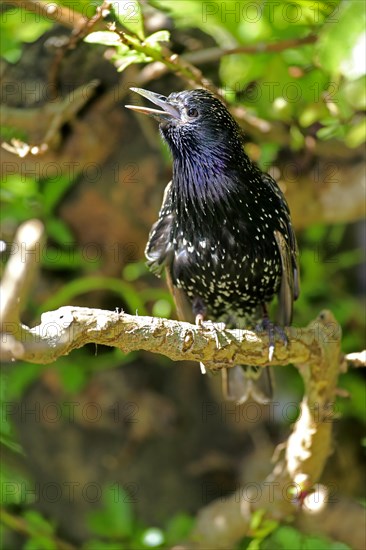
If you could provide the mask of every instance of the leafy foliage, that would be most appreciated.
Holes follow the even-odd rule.
[[[155,11],[171,18],[175,27],[181,30],[197,29],[213,38],[219,48],[245,48],[241,53],[217,57],[220,89],[229,103],[244,108],[247,114],[284,126],[290,138],[291,152],[301,151],[307,137],[322,141],[334,139],[349,148],[357,148],[366,141],[365,5],[357,0],[320,0],[315,2],[280,0],[276,2],[235,2],[184,0],[151,0],[145,3],[134,0],[114,1],[108,20],[115,23],[107,30],[93,30],[85,38],[85,43],[104,45],[109,58],[119,72],[134,64],[139,66],[156,61],[166,63],[166,44],[170,45],[171,33],[167,28],[147,32],[146,19]],[[41,257],[42,275],[53,282],[49,289],[33,296],[27,312],[30,319],[37,319],[42,312],[69,303],[78,303],[79,298],[101,290],[111,293],[131,313],[169,316],[173,313],[172,300],[166,290],[141,284],[146,279],[147,271],[142,260],[125,266],[120,279],[100,275],[100,260],[90,261],[83,254],[67,224],[58,216],[58,207],[69,190],[77,184],[78,174],[71,178],[61,173],[54,177],[40,178],[16,174],[3,177],[0,191],[3,225],[7,234],[31,215],[42,220],[46,228],[47,242]],[[295,324],[304,325],[324,307],[332,309],[344,330],[344,351],[360,349],[363,344],[364,305],[354,291],[357,270],[362,260],[361,251],[353,244],[349,246],[354,228],[341,224],[331,226],[324,224],[307,228],[300,236],[302,279],[302,294],[296,308]],[[172,517],[163,528],[140,524],[125,493],[121,491],[118,496],[106,487],[102,507],[88,516],[88,525],[93,535],[84,545],[83,549],[158,548],[170,547],[187,537],[195,521],[183,512]],[[27,535],[23,549],[49,550],[56,547],[57,526],[30,507],[32,501],[24,499],[19,488],[25,481],[19,469],[7,465],[1,471],[1,487],[10,482],[18,489],[11,494],[2,492],[2,504],[18,511]],[[260,511],[252,517],[251,535],[239,544],[239,548],[253,550],[258,548],[348,550],[344,544],[304,536],[295,529],[266,520]],[[1,49],[7,62],[16,64],[29,42],[36,40],[54,26],[51,20],[10,5],[2,7],[1,30]],[[46,371],[42,366],[18,363],[17,368],[1,372],[1,410],[0,443],[10,456],[24,456],[7,409],[10,402],[17,402],[32,383]],[[63,357],[54,365],[65,392],[73,394],[83,389],[95,371],[123,365],[135,359],[135,353],[126,356],[117,349],[95,356],[88,350],[78,350],[71,358]],[[350,400],[338,399],[335,409],[345,416],[361,422],[364,418],[364,389],[356,372],[342,376],[341,385],[353,395]],[[281,151],[280,144],[263,134],[257,161],[264,167],[275,163]],[[55,6],[64,6],[90,18],[102,2],[55,0]],[[15,136],[27,140],[26,131],[4,126],[0,131],[6,141]],[[298,388],[298,377],[289,370],[286,374],[286,388]],[[18,530],[10,514],[5,524],[11,529]],[[313,35],[315,41],[300,45],[296,42]],[[10,252],[8,247],[4,254],[4,264]],[[169,58],[168,69],[175,70]]]
[[[301,550],[350,550],[348,546],[339,542],[331,542],[319,537],[314,537],[301,535],[296,529],[288,526],[283,526],[276,530],[260,547],[262,550],[285,550],[295,548]]]

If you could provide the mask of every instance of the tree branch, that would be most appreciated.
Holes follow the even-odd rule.
[[[33,281],[39,260],[40,253],[40,249],[43,239],[43,224],[38,220],[29,220],[20,226],[17,232],[13,246],[12,254],[6,265],[0,289],[0,317],[3,323],[7,323],[15,328],[17,334],[19,324],[20,308],[24,303]]]
[[[345,355],[343,359],[342,365],[342,369],[346,372],[349,368],[355,368],[366,367],[366,350],[362,350],[364,351],[350,353]]]
[[[95,79],[84,85],[77,88],[60,101],[49,102],[40,107],[24,109],[11,107],[4,105],[1,108],[0,113],[3,124],[21,128],[30,131],[37,129],[39,133],[44,127],[44,136],[40,139],[40,143],[36,145],[27,144],[15,139],[11,139],[11,144],[3,143],[2,147],[6,150],[22,158],[29,154],[36,155],[44,154],[50,147],[54,146],[58,143],[61,129],[65,124],[71,121],[90,99],[94,94],[99,81]]]
[[[366,539],[365,510],[363,505],[346,497],[338,498],[338,494],[335,501],[326,506],[322,507],[317,513],[302,513],[296,519],[295,526],[303,533],[308,533],[309,535],[320,534],[324,537],[328,537],[333,540],[342,541],[354,550],[364,550],[366,547]]]
[[[202,64],[216,61],[225,56],[237,54],[252,54],[281,52],[287,49],[300,47],[301,45],[313,44],[317,41],[318,37],[312,34],[305,37],[282,40],[271,43],[266,43],[262,42],[252,45],[239,46],[235,48],[228,49],[224,49],[217,47],[208,48],[203,50],[196,51],[183,54],[183,58],[193,64]]]
[[[53,543],[53,547],[58,550],[76,550],[76,547],[50,533],[40,525],[35,527],[34,524],[29,525],[26,519],[15,515],[6,510],[5,508],[1,507],[0,512],[1,522],[4,526],[30,538],[35,538],[40,537],[44,539],[49,539],[49,544]]]
[[[284,455],[275,465],[273,471],[259,488],[255,487],[244,493],[241,489],[224,501],[215,501],[200,512],[193,537],[194,541],[205,541],[197,544],[199,548],[206,548],[211,545],[217,548],[231,548],[237,540],[249,534],[252,515],[257,510],[266,509],[266,517],[279,520],[295,514],[320,476],[331,450],[332,408],[340,367],[340,330],[331,312],[323,312],[305,330],[318,335],[312,342],[308,342],[308,358],[304,361],[296,361],[305,386],[304,397],[300,406],[300,415],[284,448]]]
[[[2,324],[3,340],[11,354],[10,359],[19,359],[34,363],[48,364],[78,348],[90,343],[116,347],[127,353],[138,350],[143,350],[161,354],[175,361],[200,361],[208,363],[207,368],[214,370],[242,363],[263,367],[268,365],[268,335],[240,329],[225,330],[218,325],[209,323],[201,327],[184,322],[145,316],[134,316],[123,313],[72,306],[64,306],[55,311],[44,313],[41,317],[41,323],[32,329],[18,324],[13,320]],[[322,339],[326,338],[322,320],[312,322],[307,328],[290,328],[286,330],[289,341],[288,347],[279,341],[271,365],[281,365],[291,363],[299,364],[311,360],[316,360],[322,357]],[[327,331],[338,333],[340,329],[333,318],[329,323]],[[11,353],[11,344],[9,349],[9,337],[16,340],[16,347]]]
[[[36,238],[27,230],[35,221],[23,223],[16,237],[17,242],[22,242],[28,253],[24,259],[20,246],[14,253],[4,274],[1,290],[6,304],[1,325],[1,350],[4,359],[11,360],[21,359],[33,363],[50,363],[59,357],[92,342],[120,348],[127,353],[134,350],[144,350],[165,355],[173,360],[203,361],[208,369],[229,368],[236,364],[249,364],[261,367],[268,365],[268,336],[246,330],[225,330],[221,325],[208,323],[201,327],[187,323],[158,318],[133,316],[124,313],[70,306],[42,314],[40,324],[33,328],[20,324],[17,318],[28,287],[26,272],[38,264],[34,249]],[[267,517],[283,521],[304,506],[322,472],[331,450],[331,436],[334,400],[341,363],[340,345],[341,339],[340,327],[331,313],[325,310],[305,328],[298,329],[291,327],[286,330],[290,345],[278,344],[271,364],[278,366],[292,362],[296,365],[303,379],[305,390],[300,409],[300,415],[286,444],[282,456],[278,459],[270,476],[259,486],[253,484],[246,492],[241,488],[233,495],[212,503],[200,511],[189,548],[232,548],[236,541],[250,532],[253,513],[257,510],[264,510]],[[9,284],[9,280],[17,271],[17,262],[25,264],[16,284]],[[8,304],[17,304],[14,310]]]
[[[15,7],[29,11],[41,16],[51,21],[54,21],[68,28],[74,29],[83,27],[88,23],[89,19],[78,12],[63,5],[47,2],[43,0],[7,0],[3,3],[15,6]]]

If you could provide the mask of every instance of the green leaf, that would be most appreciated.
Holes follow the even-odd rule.
[[[93,539],[88,541],[82,546],[82,550],[123,550],[123,547],[122,547],[120,542],[117,543],[113,542],[106,542],[101,540]]]
[[[46,231],[49,237],[50,237],[56,242],[61,245],[67,245],[73,242],[73,236],[69,228],[63,220],[53,217],[46,220]],[[48,259],[48,263],[52,263],[52,259],[56,257],[50,252]],[[44,255],[47,256],[47,250]]]
[[[294,107],[293,103],[289,102],[283,97],[276,97],[272,104],[272,114],[273,118],[282,120],[283,121],[288,121],[292,120]]]
[[[128,264],[123,268],[123,273],[122,271],[123,278],[127,281],[134,281],[140,277],[147,274],[148,270],[145,261],[139,261],[137,262],[132,262]]]
[[[261,547],[263,549],[273,550],[274,547],[278,550],[292,550],[296,549],[303,550],[348,550],[349,547],[343,543],[330,541],[324,538],[313,536],[309,536],[303,535],[294,528],[287,526],[281,526],[269,537],[262,542]],[[248,549],[252,550],[252,546],[248,546]]]
[[[82,363],[80,360],[63,357],[58,359],[55,365],[60,377],[63,387],[66,392],[75,393],[80,391],[84,387],[88,380],[88,371],[85,367],[85,363]]]
[[[144,39],[144,35],[143,18],[140,3],[136,0],[115,0],[112,4],[114,13],[119,23],[129,31],[135,34],[142,40]]]
[[[41,372],[46,369],[44,365],[28,363],[18,362],[17,364],[17,368],[9,373],[8,380],[8,389],[7,391],[8,395],[11,399],[15,399],[19,398],[30,384],[39,377]]]
[[[8,385],[8,377],[4,373],[0,371],[0,391],[1,407],[0,426],[1,430],[1,434],[5,435],[9,435],[12,431],[12,427],[9,420],[10,412],[7,411],[8,407],[8,393],[7,389]],[[4,343],[7,341],[4,335]]]
[[[153,306],[152,311],[153,316],[165,318],[168,318],[171,314],[172,310],[172,306],[170,302],[168,300],[164,299],[158,299]]]
[[[305,141],[305,139],[303,135],[298,127],[294,125],[293,124],[290,128],[290,132],[291,144],[292,149],[296,151],[300,150],[304,145]]]
[[[247,547],[247,550],[259,550],[260,548],[261,539],[253,538],[249,543]]]
[[[165,530],[166,543],[168,546],[178,544],[176,543],[187,538],[193,527],[195,523],[195,519],[187,514],[181,513],[174,516],[169,520]]]
[[[121,52],[121,55],[116,56],[117,61],[115,63],[119,72],[121,72],[129,66],[128,65],[148,62],[153,59],[142,52],[138,52],[134,50],[129,50],[125,52]]]
[[[276,548],[285,550],[286,549],[298,549],[302,548],[301,543],[302,536],[297,530],[291,527],[287,526],[281,526],[267,539],[263,542],[263,548],[270,549]]]
[[[4,455],[3,458],[0,470],[0,488],[1,504],[8,506],[12,504],[20,504],[23,506],[26,504],[33,503],[37,497],[33,491],[25,490],[28,486],[30,487],[35,484],[19,472],[15,463],[13,467],[7,464],[11,461],[11,457],[6,458]]]
[[[158,31],[147,37],[143,44],[145,44],[154,49],[160,52],[161,50],[161,46],[160,42],[169,42],[170,38],[170,32],[166,30],[160,30],[162,31]]]
[[[82,268],[84,270],[94,270],[99,263],[93,262],[89,262],[83,257],[81,252],[73,248],[71,239],[68,243],[67,240],[62,240],[61,245],[66,247],[64,249],[47,246],[42,255],[42,265],[48,269],[57,269],[55,270],[65,269],[74,270]],[[70,242],[70,247],[66,246]]]
[[[10,63],[15,63],[20,58],[22,51],[22,42],[34,42],[44,33],[52,27],[52,21],[42,17],[39,13],[25,12],[19,5],[14,8],[2,10],[1,19],[0,47],[2,56]]]
[[[261,144],[260,157],[258,161],[258,164],[263,171],[267,172],[272,165],[276,159],[280,148],[279,144],[270,142]]]
[[[257,509],[252,515],[250,525],[250,530],[252,531],[256,531],[259,527],[263,519],[265,514],[265,510],[263,509]]]
[[[340,93],[345,99],[353,109],[360,110],[366,110],[366,76],[356,80],[346,82],[342,88]]]
[[[118,49],[115,58],[115,64],[119,73],[120,73],[130,65],[134,63],[147,63],[153,59],[148,56],[143,52],[139,52],[135,50],[131,50],[127,48],[128,49]]]
[[[54,531],[54,527],[38,512],[34,510],[26,510],[23,515],[23,516],[26,521],[28,525],[29,530],[36,535],[41,534],[47,534],[52,535]]]
[[[319,103],[311,103],[306,106],[302,111],[299,116],[299,124],[303,127],[307,127],[313,124],[321,119],[327,115],[327,109],[324,103],[317,102]]]
[[[348,391],[350,395],[350,399],[338,398],[337,401],[337,405],[336,410],[339,411],[342,416],[359,419],[360,422],[363,423],[366,415],[366,388],[364,383],[356,373],[350,372],[341,376],[340,383],[341,387]]]
[[[36,180],[23,174],[16,174],[12,173],[4,176],[0,183],[1,189],[5,189],[9,191],[14,197],[19,198],[28,198],[37,196],[38,192],[38,184]]]
[[[19,454],[23,454],[24,456],[24,452],[20,444],[13,440],[13,438],[12,438],[7,435],[3,433],[0,433],[0,442],[11,450]]]
[[[98,6],[102,4],[102,0],[96,0],[94,3],[89,0],[58,0],[58,3],[78,12],[82,13],[85,17],[92,18],[95,14]]]
[[[321,33],[317,48],[320,62],[323,68],[335,76],[341,74],[346,78],[351,80],[359,77],[365,74],[364,49],[365,37],[366,12],[364,3],[357,0],[347,0],[347,2],[342,2],[336,15],[337,21],[332,20],[325,25]]]
[[[318,138],[323,139],[321,140],[326,140],[334,138],[343,138],[345,134],[345,127],[344,125],[340,125],[336,120],[333,120],[333,123],[318,130],[316,134]]]
[[[366,120],[365,118],[350,128],[345,137],[345,143],[348,147],[353,148],[357,147],[366,141]]]
[[[57,550],[57,546],[55,542],[50,538],[43,536],[36,536],[31,538],[26,541],[23,547],[24,550]]]
[[[196,27],[200,28],[206,33],[214,36],[218,44],[228,48],[235,46],[234,32],[238,35],[238,23],[235,16],[225,16],[226,7],[224,2],[220,2],[216,0],[209,2],[199,2],[196,0],[185,0],[184,2],[174,1],[167,2],[166,0],[154,0],[154,5],[162,11],[169,14],[173,18],[176,25],[181,28]],[[248,27],[253,27],[253,25],[248,25]]]
[[[75,179],[76,174],[74,174],[72,178],[64,174],[54,177],[50,177],[44,182],[43,191],[42,193],[44,209],[46,213],[51,213],[60,201],[65,193],[72,185]]]
[[[87,519],[87,523],[90,529],[96,534],[100,536],[107,536],[110,538],[128,538],[132,536],[134,522],[132,510],[127,493],[122,488],[118,487],[118,492],[112,488],[105,488],[103,496],[103,508],[100,510],[89,512]]]
[[[88,43],[95,43],[104,45],[109,46],[121,46],[121,40],[118,34],[114,32],[110,31],[97,31],[89,34],[83,40]]]

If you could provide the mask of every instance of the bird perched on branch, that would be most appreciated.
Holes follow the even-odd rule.
[[[160,109],[131,105],[126,107],[157,119],[160,124],[160,133],[170,148],[173,158],[173,178],[166,188],[158,219],[151,230],[145,252],[150,268],[158,276],[165,270],[168,283],[176,304],[178,315],[181,319],[201,324],[206,320],[222,322],[231,327],[247,328],[258,326],[269,333],[269,360],[273,356],[276,332],[286,339],[281,327],[291,323],[293,304],[299,293],[299,276],[296,239],[292,227],[288,205],[281,191],[271,176],[262,172],[249,158],[243,149],[243,135],[239,126],[221,101],[204,89],[172,93],[167,97],[138,88],[130,88],[153,103]],[[228,397],[242,403],[250,397],[260,402],[268,401],[271,386],[268,369],[258,369],[248,366],[237,366],[228,369],[225,379],[225,390]],[[268,318],[267,305],[278,294],[278,325],[274,325]]]

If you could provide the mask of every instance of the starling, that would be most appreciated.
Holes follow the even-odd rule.
[[[165,269],[169,286],[174,298],[179,319],[201,323],[205,320],[224,323],[229,327],[259,327],[268,331],[270,340],[269,359],[273,356],[275,333],[285,334],[280,327],[291,324],[293,304],[299,293],[299,278],[297,245],[286,200],[274,179],[259,169],[249,158],[243,149],[243,132],[223,103],[207,90],[201,89],[172,93],[168,97],[138,88],[130,88],[161,108],[155,109],[132,105],[127,107],[158,119],[161,135],[170,148],[173,159],[173,176],[165,191],[157,222],[152,226],[145,252],[150,269],[159,277]],[[224,371],[227,397],[242,403],[250,398],[262,403],[267,402],[270,389],[268,368],[264,369],[247,366],[236,366]],[[277,326],[268,319],[267,306],[277,294],[278,298]]]

